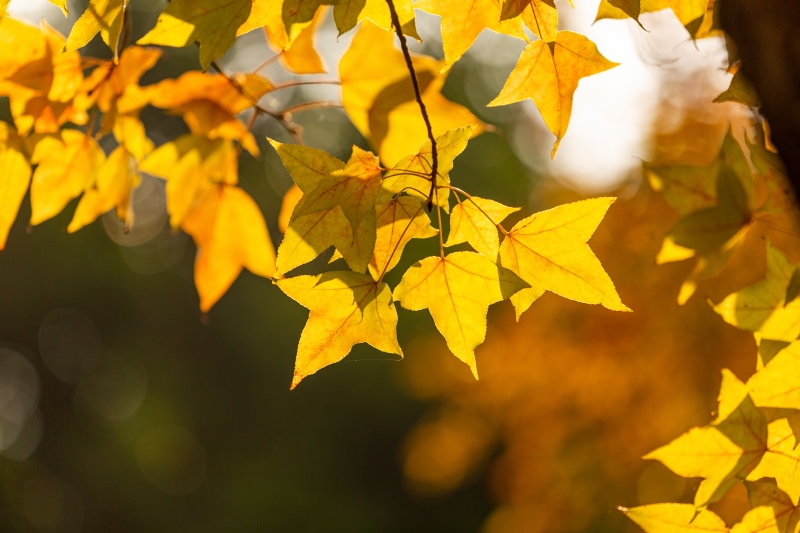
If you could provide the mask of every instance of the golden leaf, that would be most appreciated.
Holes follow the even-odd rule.
[[[342,360],[357,343],[367,343],[381,351],[403,356],[396,337],[397,313],[389,286],[366,275],[347,271],[338,271],[315,276],[301,276],[279,280],[277,284],[288,296],[310,310],[309,318],[301,334],[292,384],[293,389],[303,379],[324,367]]]
[[[0,166],[3,170],[3,178],[0,182],[0,250],[4,249],[9,231],[15,220],[24,197],[28,189],[31,179],[31,167],[21,141],[12,127],[3,122],[0,125]]]
[[[564,205],[532,215],[518,222],[505,238],[500,248],[501,264],[517,274],[531,286],[511,298],[518,317],[540,296],[548,290],[566,298],[589,304],[600,304],[609,309],[619,311],[630,311],[621,301],[612,282],[591,250],[587,243],[615,198],[597,198]]]
[[[254,138],[245,125],[237,119],[236,115],[254,106],[256,102],[247,97],[223,74],[208,74],[192,70],[174,80],[168,79],[148,88],[152,105],[169,110],[172,113],[182,115],[194,136],[206,136],[210,139],[225,139],[238,140],[254,157],[260,153]]]
[[[386,202],[395,195],[404,192],[422,201],[427,201],[430,193],[431,185],[430,177],[432,172],[432,146],[430,141],[426,141],[416,154],[403,157],[397,164],[384,175],[380,197],[380,202]],[[449,173],[453,168],[455,158],[462,153],[477,126],[473,124],[469,126],[450,130],[436,138],[437,157],[438,161],[437,174],[437,185],[445,185],[450,183]],[[433,203],[442,207],[445,211],[449,212],[449,188],[437,188],[436,195],[431,199]]]
[[[413,87],[402,52],[394,47],[392,34],[381,29],[366,20],[356,34],[350,47],[340,61],[339,68],[342,92],[342,105],[355,126],[370,142],[387,166],[393,166],[405,156],[414,153],[428,139],[426,126],[420,114]],[[434,133],[437,137],[452,129],[478,124],[471,135],[476,136],[483,131],[483,123],[464,107],[449,101],[440,94],[447,75],[438,73],[441,63],[427,56],[413,55],[412,60],[419,79],[422,98],[427,108]]]
[[[82,193],[94,183],[96,173],[105,159],[104,153],[94,139],[77,130],[63,130],[60,139],[47,141],[47,150],[38,149],[34,152],[33,163],[38,164],[32,178],[30,199],[32,211],[30,223],[34,225],[40,224],[61,212],[68,202]]]
[[[362,20],[367,19],[382,29],[389,31],[394,31],[389,10],[386,0],[340,0],[334,7],[334,19],[340,36],[354,28]],[[414,6],[411,0],[393,0],[403,34],[421,41],[416,29],[414,13]]]
[[[111,49],[116,60],[124,15],[129,0],[90,0],[89,4],[84,12],[76,22],[71,31],[66,44],[66,51],[77,50],[90,42],[94,36],[100,33],[103,40]]]
[[[698,513],[694,505],[673,503],[660,503],[621,510],[625,515],[638,525],[647,533],[710,533],[714,532],[727,533],[729,530],[722,519],[710,510],[703,509]]]
[[[546,42],[555,42],[557,35],[558,17],[558,13],[553,0],[505,0],[503,4],[500,20],[507,20],[515,17],[520,16],[527,27],[537,36]]]
[[[206,71],[212,62],[220,58],[233,45],[238,29],[248,20],[253,0],[173,0],[160,15],[155,27],[136,42],[141,45],[149,44],[176,47],[184,47],[196,41],[200,42],[200,63]]]
[[[98,169],[93,187],[86,190],[77,207],[72,220],[68,227],[68,232],[72,233],[93,222],[97,217],[114,208],[118,217],[125,222],[129,228],[133,222],[133,213],[131,207],[131,196],[132,190],[138,187],[141,181],[136,165],[136,160],[123,145],[113,151]]]
[[[170,216],[170,224],[174,229],[178,229],[195,204],[211,183],[222,183],[234,186],[238,181],[238,156],[231,142],[223,139],[210,140],[204,137],[196,137],[188,134],[163,145],[149,155],[139,166],[140,170],[166,180],[167,210]]]
[[[439,232],[432,226],[429,218],[424,210],[424,206],[417,200],[407,196],[401,196],[387,203],[376,206],[377,218],[377,234],[373,254],[369,266],[370,273],[374,279],[381,279],[383,275],[398,264],[405,246],[411,239],[417,238],[422,239],[436,236]]]
[[[765,339],[792,342],[800,336],[800,300],[793,300],[785,304],[786,293],[795,268],[782,252],[767,242],[767,270],[765,279],[728,296],[713,309],[727,322],[739,328],[760,333],[761,337]]]
[[[484,29],[489,29],[499,33],[508,35],[527,41],[520,19],[501,20],[501,0],[470,0],[466,4],[459,0],[418,0],[414,5],[415,9],[419,9],[442,17],[441,28],[445,59],[445,70],[449,69],[469,48]]]
[[[709,504],[719,500],[730,488],[749,475],[754,476],[767,450],[767,421],[748,394],[747,387],[728,370],[723,370],[723,376],[720,397],[719,415],[711,425],[693,429],[666,445],[648,454],[643,458],[658,460],[675,473],[684,477],[705,477],[695,495],[695,507],[702,510]]]
[[[275,254],[261,211],[251,197],[240,188],[222,184],[216,184],[208,189],[182,224],[182,229],[192,236],[199,250],[195,262],[195,281],[200,297],[200,309],[207,312],[228,289],[244,268],[259,276],[271,277],[274,272]]]
[[[486,256],[493,261],[497,261],[499,249],[498,225],[511,214],[519,210],[519,208],[511,208],[494,201],[477,197],[472,197],[460,202],[454,207],[451,215],[450,230],[445,246],[451,246],[467,242],[477,251]]]
[[[406,309],[414,311],[429,309],[437,328],[445,338],[450,351],[469,366],[474,376],[478,377],[474,349],[484,341],[487,327],[486,318],[489,305],[510,297],[528,285],[512,272],[497,265],[484,256],[473,252],[457,252],[443,257],[430,257],[418,262],[407,271],[394,291],[394,297]]]
[[[490,102],[489,106],[505,105],[531,98],[541,113],[545,123],[556,138],[551,157],[555,156],[562,138],[566,133],[571,115],[574,94],[581,78],[607,71],[619,64],[606,59],[597,49],[596,45],[583,35],[568,31],[559,31],[555,43],[546,43],[542,40],[533,41],[525,49],[497,98]]]

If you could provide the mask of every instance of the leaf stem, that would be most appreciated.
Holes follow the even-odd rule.
[[[284,51],[280,51],[282,52],[277,53],[273,56],[269,58],[262,63],[255,69],[251,73],[256,74],[273,63],[281,57]]]
[[[432,155],[431,187],[427,202],[429,212],[432,208],[433,198],[436,191],[436,179],[438,171],[438,155],[435,138],[433,134],[432,126],[428,115],[426,107],[423,101],[417,76],[407,44],[405,36],[403,33],[397,12],[392,0],[386,0],[390,13],[393,26],[400,41],[401,47],[412,82],[416,98],[421,114],[426,126],[428,137],[431,143]],[[440,233],[440,242],[441,240],[441,231]]]
[[[501,232],[505,235],[508,235],[508,231],[499,223],[495,223],[493,219],[482,209],[470,194],[463,190],[459,188],[449,185],[448,187],[454,194],[459,204],[462,203],[458,195],[458,192],[465,196],[466,199],[472,202],[479,211],[491,222],[496,225]]]
[[[320,80],[316,81],[296,80],[286,82],[273,85],[272,91],[288,88],[299,86],[312,85],[339,85],[342,83],[338,80]]]

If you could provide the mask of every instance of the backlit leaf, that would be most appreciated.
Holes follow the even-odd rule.
[[[61,141],[48,142],[48,149],[35,152],[33,163],[39,163],[32,177],[30,198],[32,210],[30,224],[35,225],[40,224],[61,212],[68,202],[82,193],[94,183],[96,174],[105,159],[102,149],[93,138],[77,130],[64,130],[61,135]]]
[[[340,271],[314,276],[301,276],[280,280],[276,283],[288,296],[310,310],[309,318],[301,334],[292,384],[292,389],[303,379],[324,367],[342,360],[357,343],[367,343],[379,350],[389,353],[403,355],[396,336],[397,314],[389,287],[384,283],[374,281],[370,276],[348,271]]]
[[[184,47],[196,41],[200,42],[200,61],[204,69],[208,69],[212,61],[219,59],[233,44],[238,30],[249,17],[253,0],[172,0],[160,15],[155,27],[136,43],[142,45],[146,44],[179,47]]]
[[[493,106],[505,105],[531,98],[539,110],[547,126],[557,138],[551,154],[554,157],[561,140],[566,133],[571,115],[574,94],[581,78],[600,73],[619,65],[606,59],[597,49],[596,45],[584,36],[570,31],[559,31],[553,45],[540,40],[534,41],[525,48],[514,70],[509,77],[499,95],[488,105]]]
[[[199,198],[212,183],[222,183],[232,185],[238,183],[238,156],[231,142],[223,139],[210,140],[204,137],[197,137],[187,134],[169,143],[164,144],[148,156],[140,165],[140,170],[166,180],[167,210],[170,216],[170,223],[173,228],[178,229]]]
[[[377,235],[373,254],[369,266],[370,274],[376,279],[380,279],[382,275],[392,269],[398,264],[405,246],[411,239],[418,238],[422,239],[436,236],[439,232],[433,227],[423,205],[418,200],[405,196],[401,196],[394,200],[376,207],[377,217]]]
[[[72,233],[89,224],[102,214],[114,208],[118,217],[129,227],[133,224],[133,213],[131,207],[131,196],[132,190],[139,186],[141,179],[137,169],[135,158],[121,145],[113,151],[98,169],[93,187],[86,190],[78,205],[72,220],[68,227],[68,232]]]
[[[467,242],[476,250],[496,262],[499,250],[498,224],[511,214],[519,210],[519,208],[511,208],[494,201],[473,196],[471,199],[464,199],[454,207],[451,215],[450,230],[445,246],[451,246]]]
[[[415,8],[442,17],[441,28],[445,59],[444,69],[449,69],[469,48],[484,29],[489,29],[496,32],[512,36],[527,41],[520,19],[501,20],[501,0],[470,0],[466,3],[459,0],[419,0],[414,4]]]
[[[702,509],[698,514],[694,505],[673,503],[660,503],[627,509],[622,509],[623,513],[638,525],[647,533],[709,533],[713,532],[728,533],[729,530],[722,519],[710,510]]]
[[[458,358],[469,366],[476,379],[478,375],[474,351],[485,339],[487,326],[486,319],[488,308],[492,304],[510,297],[528,285],[513,273],[495,264],[485,256],[472,252],[457,252],[443,257],[430,257],[418,262],[407,271],[394,291],[394,297],[406,309],[414,311],[429,309],[437,328],[446,339],[448,347]]]
[[[3,177],[0,181],[0,250],[4,249],[9,231],[17,216],[20,206],[29,186],[31,179],[31,167],[21,141],[12,127],[3,122],[0,126],[0,166],[3,170]]]
[[[416,154],[403,157],[397,164],[384,175],[380,200],[384,202],[389,200],[392,196],[404,192],[422,201],[427,201],[431,189],[432,157],[431,141],[426,141]],[[438,163],[437,170],[437,186],[450,184],[449,172],[453,169],[455,158],[463,152],[476,127],[474,124],[466,127],[451,130],[436,138],[436,143]],[[432,199],[433,203],[442,206],[444,210],[449,212],[449,188],[437,188],[436,195]]]
[[[800,494],[800,450],[796,446],[796,440],[789,421],[784,417],[769,423],[768,430],[767,448],[760,462],[747,476],[747,480],[758,480],[762,478],[775,478],[777,486],[789,496],[792,503],[797,505]]]
[[[124,14],[127,7],[128,0],[90,0],[89,4],[81,16],[76,22],[71,31],[66,44],[67,51],[77,50],[90,42],[94,36],[100,33],[103,40],[117,57],[118,46],[122,29]]]
[[[339,66],[342,94],[342,105],[355,126],[370,142],[386,165],[392,167],[406,155],[415,153],[428,138],[427,131],[416,101],[413,87],[402,52],[395,47],[392,33],[380,29],[370,22],[365,20],[356,34],[350,47],[341,60]],[[438,137],[449,130],[476,124],[473,137],[483,131],[483,123],[467,109],[444,98],[440,93],[446,78],[446,74],[440,74],[441,63],[428,56],[412,55],[413,63],[418,76],[423,100],[426,106],[432,125],[434,136]]]
[[[527,27],[537,36],[546,42],[554,42],[557,36],[558,18],[558,13],[553,0],[505,0],[503,4],[500,20],[507,20],[515,17],[520,16]]]
[[[564,205],[532,215],[518,222],[507,235],[500,247],[500,257],[502,265],[514,272],[531,285],[511,299],[517,313],[517,319],[539,297],[548,290],[566,298],[589,304],[600,304],[609,309],[619,311],[630,311],[621,301],[611,280],[587,243],[615,198],[597,198]]]
[[[339,0],[334,7],[334,19],[340,36],[352,29],[362,20],[367,19],[384,30],[393,31],[393,27],[390,14],[386,0]],[[397,12],[403,34],[421,41],[415,26],[414,7],[411,0],[392,0]]]
[[[255,102],[249,98],[225,76],[221,74],[208,74],[191,70],[174,80],[168,79],[148,88],[152,105],[166,109],[175,114],[181,114],[194,135],[207,137],[211,139],[225,139],[238,140],[252,155],[259,155],[259,150],[254,138],[245,125],[235,116],[254,106]]]
[[[765,279],[728,296],[714,308],[726,322],[739,328],[760,333],[761,338],[791,342],[800,337],[800,301],[794,300],[784,306],[786,291],[793,274],[795,267],[782,252],[767,242],[767,270]]]
[[[767,449],[767,422],[763,414],[757,408],[748,394],[747,388],[729,370],[723,370],[719,414],[715,421],[708,426],[693,429],[666,445],[646,455],[644,459],[656,459],[677,474],[686,477],[700,477],[704,478],[695,495],[695,507],[702,510],[709,504],[719,500],[732,487],[750,474],[754,475]]]
[[[271,277],[274,271],[275,253],[261,211],[251,197],[238,187],[216,184],[208,189],[182,224],[182,229],[192,236],[199,250],[195,262],[195,282],[200,298],[200,309],[207,312],[228,289],[238,276],[243,268],[263,277]]]

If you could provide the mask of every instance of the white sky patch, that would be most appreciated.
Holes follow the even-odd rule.
[[[64,15],[59,8],[47,0],[11,0],[8,9],[8,13],[18,19],[29,23],[38,27],[42,19],[66,36],[69,32],[72,24]]]

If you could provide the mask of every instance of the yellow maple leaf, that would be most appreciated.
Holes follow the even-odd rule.
[[[748,380],[747,384],[750,389],[750,394],[754,401],[759,407],[784,408],[800,410],[800,342],[796,341],[782,349],[765,363],[765,367],[759,370]],[[762,344],[765,339],[761,339]]]
[[[520,16],[527,27],[537,36],[546,42],[554,42],[557,36],[558,18],[558,13],[553,0],[506,0],[503,4],[500,20],[507,20]]]
[[[426,126],[421,116],[412,84],[402,52],[395,47],[392,33],[383,30],[368,21],[364,21],[356,34],[350,47],[341,60],[339,66],[342,94],[342,105],[355,126],[370,142],[387,166],[393,166],[406,155],[414,153],[428,139]],[[480,134],[483,130],[483,123],[467,109],[444,98],[441,93],[447,74],[439,74],[441,63],[428,56],[412,55],[412,59],[419,81],[423,101],[427,108],[434,135],[438,137],[449,130],[476,124],[472,136]]]
[[[474,351],[485,339],[487,326],[486,317],[490,305],[510,297],[528,285],[512,272],[497,265],[484,256],[473,252],[456,252],[443,257],[430,257],[416,263],[404,274],[400,284],[394,289],[394,298],[406,309],[414,311],[429,309],[437,328],[445,338],[450,351],[469,366],[477,380],[478,375]]]
[[[432,166],[432,145],[430,141],[425,141],[416,154],[405,156],[392,167],[385,175],[381,186],[380,201],[385,202],[395,195],[405,193],[423,201],[427,201],[430,194]],[[473,124],[469,126],[450,130],[436,138],[437,158],[437,192],[431,200],[434,204],[442,207],[445,211],[449,212],[449,189],[444,186],[450,183],[449,173],[453,168],[455,158],[462,153],[477,126]]]
[[[797,505],[800,494],[800,476],[798,472],[800,468],[800,450],[796,446],[796,440],[789,421],[784,417],[769,423],[768,428],[768,436],[766,440],[766,450],[762,451],[763,457],[754,469],[747,475],[747,479],[752,481],[764,478],[771,478],[775,479],[779,488],[787,494],[793,504]]]
[[[638,525],[647,533],[709,533],[713,532],[728,533],[729,529],[721,518],[707,509],[703,509],[698,512],[694,505],[674,503],[660,503],[625,509],[621,509],[626,516]]]
[[[518,317],[537,299],[548,290],[566,298],[589,304],[600,304],[609,309],[619,311],[630,311],[621,301],[612,282],[586,242],[592,235],[615,198],[597,198],[564,205],[532,215],[518,222],[506,236],[500,248],[500,257],[502,265],[514,272],[529,284],[531,288],[521,291],[511,299]]]
[[[233,185],[238,182],[238,155],[231,142],[224,139],[211,140],[204,137],[196,137],[188,134],[161,146],[149,155],[139,166],[140,170],[166,180],[167,210],[170,216],[170,223],[173,228],[177,229],[209,186],[214,183]]]
[[[55,133],[59,131],[60,126],[68,122],[83,124],[87,121],[86,106],[82,106],[74,101],[83,83],[83,74],[80,55],[76,52],[61,52],[66,40],[53,29],[43,23],[43,29],[39,37],[45,46],[34,45],[42,54],[34,57],[27,56],[28,62],[21,64],[0,83],[0,96],[8,96],[12,114],[17,129],[21,135],[26,135],[32,130],[36,133]],[[17,46],[24,46],[34,36],[25,32],[19,34],[21,41]],[[11,37],[15,39],[18,34],[12,33]]]
[[[424,210],[424,206],[417,200],[407,196],[400,196],[394,200],[376,207],[377,219],[377,234],[373,253],[369,266],[370,273],[374,279],[382,279],[383,275],[398,264],[405,246],[411,239],[417,238],[422,239],[436,236],[439,232],[431,224],[430,219]]]
[[[548,129],[557,137],[551,155],[554,158],[560,143],[566,133],[571,115],[574,94],[581,78],[606,71],[619,65],[606,59],[597,49],[596,45],[583,35],[568,31],[559,31],[555,43],[546,43],[542,40],[533,41],[525,49],[499,95],[488,106],[506,105],[531,98],[540,112]]]
[[[40,224],[61,212],[68,202],[82,193],[94,183],[96,173],[105,159],[103,151],[93,138],[77,130],[63,130],[60,139],[50,138],[40,142],[33,154],[32,162],[38,165],[32,177],[30,196],[32,213],[30,223],[34,225]]]
[[[367,19],[384,30],[393,31],[393,27],[390,12],[386,0],[340,0],[334,7],[334,19],[340,36],[354,28],[361,21]],[[393,0],[403,34],[421,41],[416,29],[413,0]]]
[[[492,200],[476,197],[472,197],[458,203],[453,209],[450,221],[450,232],[444,246],[451,246],[467,242],[477,251],[494,261],[498,259],[499,247],[498,225],[511,214],[519,210],[519,208],[510,208]]]
[[[258,28],[264,28],[269,37],[270,43],[280,50],[285,50],[291,47],[295,40],[299,38],[300,34],[313,24],[316,18],[321,15],[323,5],[336,4],[335,0],[326,1],[314,0],[287,0],[283,2],[272,0],[254,0],[248,19],[238,28],[237,36],[245,34]]]
[[[40,30],[10,17],[0,17],[0,79],[6,79],[22,66],[35,61],[45,56],[49,47],[47,42]]]
[[[74,25],[71,31],[66,44],[66,51],[72,51],[81,48],[90,42],[99,32],[103,40],[111,49],[116,60],[118,56],[119,41],[122,30],[125,11],[128,7],[128,0],[90,0],[89,4],[84,12]]]
[[[700,28],[706,14],[708,4],[708,0],[601,0],[598,10],[596,20],[609,19],[622,19],[630,17],[636,19],[632,14],[636,12],[637,8],[636,4],[639,4],[638,9],[639,14],[644,13],[658,12],[667,9],[671,9],[680,22],[694,38]]]
[[[275,254],[261,211],[251,197],[239,187],[222,184],[215,184],[207,190],[181,226],[184,231],[192,236],[199,250],[195,262],[195,282],[200,298],[200,309],[206,313],[229,288],[244,267],[258,276],[271,277],[274,272]]]
[[[449,69],[469,48],[483,30],[487,29],[527,41],[520,19],[501,20],[501,0],[470,0],[466,2],[459,0],[418,0],[414,5],[415,9],[419,9],[442,17],[441,28],[445,59],[445,70]]]
[[[327,72],[322,60],[314,45],[314,41],[317,30],[324,21],[327,10],[324,6],[319,8],[310,23],[304,24],[302,28],[290,42],[281,45],[281,39],[274,36],[269,26],[264,26],[268,42],[280,55],[280,62],[289,71],[298,74],[314,74]]]
[[[788,494],[781,490],[773,479],[763,479],[759,481],[745,481],[749,500],[753,510],[748,512],[739,524],[731,530],[735,533],[755,532],[774,533],[793,533],[797,532],[800,515]]]
[[[767,270],[765,279],[728,296],[713,309],[727,322],[739,328],[760,333],[761,338],[791,342],[800,337],[800,300],[795,299],[785,304],[786,293],[795,268],[782,252],[767,241]]]
[[[28,189],[31,178],[31,167],[21,139],[10,125],[4,122],[0,122],[0,166],[3,170],[3,178],[0,182],[0,250],[4,249],[9,231],[18,214],[19,208]]]
[[[123,49],[117,64],[109,62],[98,66],[86,79],[81,90],[86,93],[89,101],[95,102],[99,110],[103,112],[103,125],[101,133],[113,132],[115,139],[122,144],[138,161],[154,149],[154,145],[147,137],[144,126],[139,118],[140,112],[150,102],[150,92],[138,86],[141,77],[157,63],[161,56],[161,51],[157,49],[133,46]]]
[[[177,47],[184,47],[196,41],[200,42],[200,63],[206,71],[212,62],[220,58],[234,43],[238,29],[246,22],[249,17],[253,0],[175,0],[170,2],[159,17],[155,27],[136,42],[141,45],[147,44]]]
[[[50,2],[60,8],[65,15],[68,15],[68,9],[67,0],[49,0]]]
[[[166,109],[172,113],[182,115],[194,136],[204,136],[210,139],[225,139],[238,140],[254,157],[260,153],[254,138],[246,126],[235,116],[254,106],[256,102],[245,96],[240,89],[225,76],[221,74],[208,74],[196,71],[190,71],[175,79],[168,79],[148,87],[151,105]]]
[[[748,394],[748,388],[728,370],[724,370],[720,395],[719,413],[714,422],[708,426],[693,429],[666,445],[648,454],[643,458],[658,460],[678,475],[685,477],[700,477],[704,478],[695,495],[695,507],[702,510],[709,504],[719,500],[730,488],[749,475],[754,475],[767,451],[767,421]]]
[[[283,196],[278,219],[278,226],[281,233],[286,233],[288,227],[291,219],[291,216],[295,208],[303,196],[302,190],[296,185],[292,185]]]
[[[305,193],[311,193],[323,180],[334,172],[345,168],[345,163],[322,151],[298,145],[283,144],[270,140],[293,179],[301,194],[295,193],[297,201],[291,205],[292,213],[286,228],[285,235],[278,250],[276,275],[280,276],[301,265],[310,262],[333,245],[341,253],[352,270],[359,272],[365,272],[372,256],[376,237],[376,218],[367,215],[363,218],[355,234],[340,205],[334,205],[328,208],[305,215],[299,215]]]
[[[131,195],[133,190],[139,186],[141,179],[136,166],[136,160],[125,147],[121,146],[113,151],[98,169],[93,187],[86,190],[79,203],[71,222],[67,228],[68,232],[72,233],[93,222],[97,217],[116,207],[116,214],[129,228],[133,223],[133,214],[131,203]]]
[[[322,211],[327,211],[337,206],[341,206],[343,212],[350,225],[353,232],[357,230],[365,218],[375,219],[375,207],[381,184],[381,174],[379,160],[371,153],[354,146],[351,157],[343,168],[334,171],[322,178],[316,186],[304,196],[303,200],[294,212],[298,217]]]
[[[324,367],[342,360],[351,350],[355,344],[367,343],[379,350],[402,356],[403,352],[398,343],[396,334],[397,314],[390,288],[384,283],[375,281],[367,275],[346,271],[338,271],[315,276],[301,276],[279,280],[277,284],[285,294],[310,310],[309,318],[301,335],[291,388],[295,388],[303,379]]]
[[[709,166],[664,166],[644,164],[645,174],[652,188],[663,195],[681,216],[685,216],[700,209],[712,207],[716,204],[717,195],[716,190],[717,177],[721,170],[721,162],[717,159],[714,164]]]

